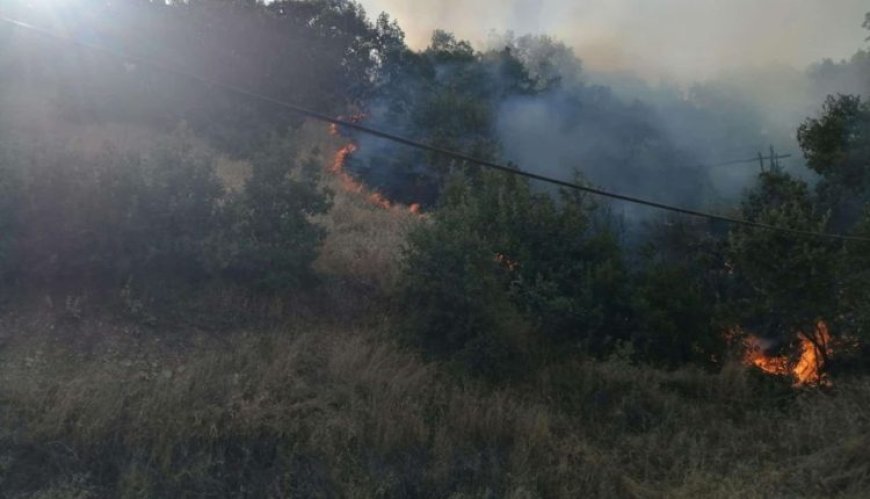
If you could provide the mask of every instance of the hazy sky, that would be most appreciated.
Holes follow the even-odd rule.
[[[572,45],[589,67],[604,70],[632,70],[648,77],[661,77],[686,81],[714,76],[718,70],[777,62],[801,67],[826,57],[838,59],[851,56],[858,48],[865,47],[868,32],[860,27],[870,6],[867,0],[360,0],[372,17],[385,10],[398,20],[406,31],[409,44],[417,49],[426,45],[433,29],[443,28],[477,44],[485,41],[491,31],[513,30],[517,33],[548,33]]]

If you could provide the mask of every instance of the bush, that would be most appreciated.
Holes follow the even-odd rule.
[[[174,282],[196,283],[204,279],[229,275],[249,285],[265,285],[271,289],[286,288],[310,279],[312,264],[324,231],[309,220],[312,215],[323,212],[328,205],[325,194],[317,189],[312,163],[295,170],[293,149],[285,144],[271,148],[255,160],[254,171],[243,192],[234,197],[226,193],[215,171],[216,155],[196,145],[184,127],[173,136],[156,142],[154,147],[140,154],[122,154],[110,148],[90,156],[65,145],[53,144],[37,149],[34,145],[19,155],[8,154],[0,160],[0,269],[12,269],[19,282],[46,284],[62,282],[119,285],[132,279],[143,283]]]
[[[637,324],[633,339],[637,351],[645,360],[676,368],[689,362],[709,365],[722,360],[725,347],[723,333],[726,329],[726,301],[731,280],[725,261],[724,238],[713,236],[705,224],[679,219],[654,224],[647,242],[641,250],[641,267],[635,279],[635,308]]]
[[[775,231],[735,226],[730,233],[728,256],[742,285],[743,293],[735,298],[742,300],[745,321],[760,323],[764,336],[777,337],[791,337],[797,330],[812,330],[820,318],[836,317],[837,299],[836,266],[839,251],[837,243],[829,239],[796,235]],[[768,172],[761,174],[759,186],[748,194],[742,205],[743,218],[770,225],[811,232],[827,232],[828,214],[820,210],[806,183],[783,173]]]
[[[93,279],[117,283],[132,276],[141,277],[159,275],[193,277],[204,273],[208,254],[208,244],[218,225],[218,209],[223,190],[214,172],[213,157],[194,148],[183,133],[160,143],[149,154],[121,154],[110,149],[93,158],[61,146],[53,146],[42,152],[29,151],[20,214],[20,230],[13,245],[20,261],[19,276],[47,282],[65,279]]]
[[[501,373],[524,367],[516,365],[521,352],[528,354],[580,351],[581,347],[593,353],[602,353],[629,331],[630,307],[626,273],[615,238],[607,228],[599,226],[594,207],[581,196],[565,193],[558,202],[548,193],[534,193],[526,181],[504,175],[481,175],[470,188],[467,178],[455,178],[446,192],[444,207],[435,213],[432,221],[411,234],[406,258],[400,303],[404,312],[404,328],[428,354],[443,357],[455,356],[474,372]]]
[[[481,236],[469,218],[471,205],[442,208],[434,223],[410,233],[400,292],[400,298],[406,332],[428,354],[438,358],[457,358],[471,373],[495,376],[504,375],[521,364],[516,361],[521,354],[526,327],[510,296],[510,271],[499,264],[491,244]]]
[[[314,159],[305,161],[301,168],[296,168],[297,153],[289,141],[278,141],[254,159],[252,175],[247,181],[243,192],[228,202],[226,228],[221,239],[220,252],[224,271],[237,280],[269,290],[280,290],[295,287],[310,281],[313,276],[312,265],[325,234],[324,229],[312,222],[311,217],[325,212],[329,206],[329,195],[317,187],[317,165]]]

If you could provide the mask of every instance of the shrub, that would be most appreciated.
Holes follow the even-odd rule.
[[[838,259],[838,245],[833,240],[788,234],[782,232],[735,226],[730,233],[729,257],[742,284],[743,293],[738,298],[742,299],[745,320],[765,323],[762,330],[765,336],[780,336],[791,337],[797,330],[811,330],[819,319],[835,317],[837,304],[836,263]],[[750,192],[742,204],[742,214],[744,218],[769,225],[811,232],[823,232],[827,231],[828,213],[822,212],[804,182],[779,172],[761,173],[759,186]]]
[[[637,325],[632,339],[638,352],[646,360],[676,367],[691,362],[709,365],[723,358],[726,307],[725,302],[731,281],[725,261],[724,239],[711,234],[706,225],[682,219],[676,219],[654,224],[647,242],[641,250],[641,265],[635,281],[635,309]]]
[[[603,353],[615,338],[626,337],[631,310],[626,274],[614,236],[594,213],[596,208],[579,195],[563,194],[558,202],[548,193],[534,193],[528,183],[515,177],[484,174],[470,182],[462,176],[453,180],[446,193],[444,206],[434,214],[433,220],[412,233],[409,241],[400,300],[404,313],[404,328],[426,352],[438,356],[456,356],[475,372],[502,372],[517,368],[516,359],[532,345],[539,353],[570,352],[584,347],[594,353]]]
[[[142,277],[160,275],[193,277],[205,271],[208,243],[218,225],[218,209],[223,190],[214,172],[213,157],[194,148],[183,131],[176,136],[160,143],[148,154],[121,154],[110,149],[94,158],[56,144],[42,152],[30,151],[25,176],[23,197],[20,208],[21,230],[13,245],[21,261],[20,274],[24,277],[47,281],[88,278],[118,282],[132,276]]]
[[[329,195],[317,186],[317,163],[313,160],[306,160],[300,168],[296,168],[297,153],[290,141],[278,141],[254,159],[252,175],[247,181],[242,193],[229,201],[227,208],[227,226],[221,239],[220,253],[224,272],[241,282],[272,290],[288,289],[310,281],[313,276],[312,265],[325,234],[324,229],[312,222],[311,217],[325,212],[329,206]]]

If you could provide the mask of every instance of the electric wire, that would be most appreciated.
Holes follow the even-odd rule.
[[[0,15],[0,22],[61,42],[105,54],[124,62],[132,62],[147,65],[155,69],[262,102],[271,104],[299,115],[404,145],[494,170],[602,197],[694,217],[736,225],[794,235],[870,243],[870,238],[797,229],[773,225],[680,207],[545,176],[425,143],[332,116],[238,86],[226,83],[173,67],[147,57],[130,54],[63,35],[23,22]]]

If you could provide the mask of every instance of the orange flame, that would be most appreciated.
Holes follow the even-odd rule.
[[[337,176],[341,184],[343,190],[350,193],[364,194],[369,203],[384,209],[388,209],[392,208],[392,203],[382,195],[376,192],[369,192],[364,185],[344,170],[344,166],[348,157],[355,152],[359,147],[352,143],[344,146],[337,151],[333,161],[329,168],[329,172]]]
[[[365,114],[359,113],[351,115],[350,117],[340,116],[336,119],[352,123],[358,123],[362,122],[366,118]],[[328,128],[330,135],[336,136],[340,136],[339,124],[331,123]]]
[[[827,324],[823,321],[819,321],[812,333],[806,334],[802,332],[798,334],[800,354],[796,359],[792,356],[786,354],[780,355],[769,355],[766,351],[765,341],[755,336],[749,336],[743,340],[743,345],[745,350],[743,360],[746,365],[754,366],[766,373],[778,376],[792,376],[795,386],[822,385],[830,385],[830,381],[825,371],[826,364],[833,352],[830,346],[831,338]],[[734,337],[735,332],[731,332],[729,336]]]
[[[502,253],[497,253],[495,256],[495,261],[504,268],[512,272],[516,271],[520,266],[519,262],[506,255]]]
[[[328,171],[338,178],[342,188],[346,192],[364,195],[369,203],[380,208],[387,210],[394,208],[394,204],[379,192],[371,191],[362,183],[345,170],[345,165],[349,156],[358,150],[358,146],[354,143],[350,143],[340,148],[339,148],[335,155],[332,163],[328,166]],[[408,211],[413,214],[422,215],[421,204],[415,203],[408,207]],[[332,124],[329,127],[329,133],[335,136],[339,135],[338,125]],[[355,115],[348,119],[350,122],[358,122],[365,117],[361,115]]]

